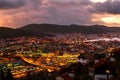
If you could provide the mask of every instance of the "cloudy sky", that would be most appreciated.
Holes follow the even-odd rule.
[[[28,24],[35,23],[43,23],[60,24],[68,24],[66,25],[72,24],[87,25],[100,24],[110,26],[120,26],[120,0],[0,0],[0,26],[3,26],[15,28],[23,26]]]

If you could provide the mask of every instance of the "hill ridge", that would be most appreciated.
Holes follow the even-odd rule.
[[[33,24],[29,24],[24,26],[20,28],[15,29],[6,27],[0,27],[0,38],[9,38],[13,37],[26,36],[34,36],[38,35],[39,37],[41,34],[42,38],[44,36],[54,36],[48,33],[63,33],[61,34],[66,33],[64,34],[69,33],[75,33],[90,34],[101,34],[109,32],[114,32],[119,33],[120,29],[120,27],[109,27],[102,25],[89,25],[91,26],[81,25],[73,24],[69,25],[65,25],[49,24],[45,23],[47,24],[39,24],[31,23]]]

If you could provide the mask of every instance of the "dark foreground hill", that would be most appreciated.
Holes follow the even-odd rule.
[[[50,34],[48,33],[76,33],[91,34],[101,34],[109,32],[115,32],[115,33],[120,31],[120,28],[118,27],[108,27],[101,25],[84,26],[78,25],[63,25],[47,24],[30,24],[28,25],[27,25],[23,27],[16,29],[7,28],[3,27],[0,27],[0,38],[9,38],[13,37],[28,36],[42,36],[40,37],[47,36],[54,36]]]
[[[116,27],[108,27],[101,25],[96,25],[88,26],[74,25],[62,25],[48,24],[30,24],[28,25],[27,25],[23,27],[19,28],[19,30],[24,30],[31,31],[37,33],[42,33],[40,32],[45,33],[52,33],[50,32],[55,33],[72,33],[76,32],[76,33],[91,34],[100,34],[110,32],[119,32],[120,30],[120,28]]]
[[[38,34],[31,31],[24,30],[14,29],[10,28],[0,27],[0,39],[7,38],[12,38],[24,36],[42,36],[40,37],[47,36],[51,36],[51,35],[44,33],[40,33],[40,35],[38,35]]]

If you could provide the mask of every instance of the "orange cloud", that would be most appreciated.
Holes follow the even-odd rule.
[[[93,19],[90,21],[95,22],[101,24],[107,25],[110,26],[120,26],[120,17],[119,19],[120,15],[108,14],[94,14],[92,15]]]

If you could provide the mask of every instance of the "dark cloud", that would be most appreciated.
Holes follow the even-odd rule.
[[[107,0],[106,2],[102,3],[96,3],[90,8],[89,9],[90,12],[97,13],[105,13],[116,14],[120,14],[120,1],[116,0]]]
[[[27,4],[27,9],[25,6],[25,9],[31,10],[35,10],[39,11],[40,7],[41,7],[42,3],[44,0],[26,0],[28,1]]]
[[[0,9],[3,10],[13,9],[21,7],[25,5],[27,1],[25,0],[0,0]]]
[[[55,3],[53,4],[64,5],[82,5],[80,6],[84,5],[88,5],[91,4],[90,0],[52,0],[49,2]]]
[[[94,18],[94,13],[106,13],[118,14],[120,13],[120,9],[119,4],[120,6],[120,1],[116,0],[108,0],[105,2],[99,3],[95,3],[89,0],[0,0],[0,17],[2,17],[2,20],[0,21],[3,21],[2,25],[13,26],[17,26],[15,27],[22,26],[23,26],[27,24],[34,23],[45,23],[62,24],[96,24],[95,20],[93,23],[92,19],[97,18],[97,17],[95,16]],[[101,15],[102,14],[98,14],[100,17],[98,17],[99,18],[101,17]],[[99,21],[101,20],[98,20],[98,23],[103,23]],[[10,9],[12,10],[9,10]]]
[[[45,7],[41,8],[42,14],[40,15],[42,16],[36,17],[41,19],[40,22],[45,22],[59,24],[74,24],[72,23],[77,24],[85,24],[90,23],[91,16],[90,15],[86,10],[85,8],[89,3],[90,4],[89,0],[51,0],[51,1],[49,0],[45,3],[48,5],[42,5]],[[84,6],[82,5],[85,5],[85,7]],[[43,16],[45,17],[40,17]]]

